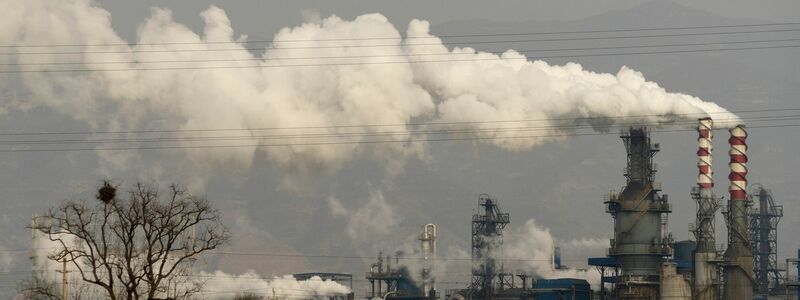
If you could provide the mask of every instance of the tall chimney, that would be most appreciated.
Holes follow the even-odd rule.
[[[746,164],[748,160],[746,154],[747,147],[746,142],[747,134],[742,124],[730,129],[731,136],[729,140],[730,148],[729,154],[730,158],[729,191],[730,198],[728,204],[728,247],[725,254],[726,262],[724,270],[725,279],[724,292],[724,299],[752,299],[753,293],[753,262],[750,247],[746,206],[747,196],[746,192],[747,182],[746,178],[747,170]]]
[[[699,119],[698,130],[698,149],[696,153],[698,157],[698,167],[697,186],[692,189],[692,197],[697,203],[697,208],[695,226],[693,232],[697,241],[697,246],[694,256],[694,298],[700,300],[714,300],[718,299],[717,285],[719,281],[717,265],[717,255],[715,237],[715,215],[718,205],[713,193],[713,185],[712,154],[713,122],[712,118]]]
[[[746,154],[747,146],[746,142],[747,134],[744,128],[744,125],[739,125],[729,130],[731,135],[729,140],[730,148],[729,154],[730,156],[730,171],[729,178],[730,182],[729,191],[731,201],[746,201],[746,191],[747,179],[746,181],[747,169],[746,164],[748,160]]]
[[[707,193],[712,191],[714,184],[713,185],[712,157],[711,153],[713,149],[712,141],[713,135],[712,129],[713,125],[713,120],[710,118],[704,118],[699,120],[699,124],[697,129],[698,133],[698,149],[697,153],[698,159],[698,171],[697,184],[701,192],[706,192]]]

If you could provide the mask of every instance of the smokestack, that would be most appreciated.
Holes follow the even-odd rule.
[[[699,125],[697,129],[698,133],[698,149],[697,153],[698,159],[698,172],[697,183],[698,187],[702,193],[708,193],[712,191],[714,184],[713,185],[712,157],[711,153],[713,148],[712,142],[713,134],[712,130],[713,122],[711,118],[699,119]]]
[[[695,299],[702,300],[718,300],[717,291],[718,278],[717,255],[715,237],[715,214],[718,206],[713,194],[713,185],[712,154],[713,122],[712,118],[701,118],[697,127],[698,135],[698,148],[697,152],[698,160],[697,164],[698,168],[697,186],[692,191],[692,197],[697,203],[697,207],[695,227],[693,232],[697,241],[697,246],[694,256],[694,291]]]
[[[432,273],[433,264],[432,260],[436,257],[436,241],[437,229],[435,224],[427,224],[422,226],[422,231],[419,238],[421,245],[421,249],[423,260],[422,277],[423,281],[422,286],[423,293],[435,293],[434,277]]]
[[[746,179],[747,171],[746,164],[748,160],[746,154],[747,147],[746,142],[747,134],[742,124],[730,129],[731,136],[729,140],[730,148],[729,156],[730,154],[730,172],[729,176],[730,184],[729,191],[731,201],[746,201],[746,187],[747,183]]]
[[[730,129],[731,136],[729,140],[730,148],[729,154],[730,158],[729,190],[730,198],[728,204],[728,247],[725,254],[726,260],[724,271],[725,278],[724,295],[725,299],[752,299],[753,291],[753,262],[750,247],[746,206],[747,169],[746,164],[748,160],[746,154],[747,147],[746,142],[747,134],[742,124]]]

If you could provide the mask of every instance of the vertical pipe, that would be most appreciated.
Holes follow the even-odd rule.
[[[729,140],[730,148],[729,154],[730,158],[729,190],[728,225],[728,247],[726,251],[725,282],[724,291],[726,299],[752,299],[753,293],[753,261],[750,246],[746,208],[747,196],[746,192],[747,182],[747,169],[746,164],[748,160],[746,154],[747,146],[746,142],[747,134],[742,124],[730,129],[731,136]]]

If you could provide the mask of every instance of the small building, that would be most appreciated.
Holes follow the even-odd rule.
[[[592,298],[592,293],[590,285],[586,280],[571,278],[561,278],[557,279],[540,279],[535,281],[534,290],[535,299],[540,300],[588,300]]]

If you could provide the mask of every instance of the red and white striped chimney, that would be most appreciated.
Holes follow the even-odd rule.
[[[729,191],[731,201],[746,201],[746,195],[747,179],[746,181],[747,169],[746,164],[748,159],[746,155],[747,145],[746,143],[747,133],[744,128],[744,125],[738,125],[730,130],[731,136],[729,140],[730,148],[729,154],[730,158],[730,172],[729,176],[730,184]]]
[[[698,160],[697,167],[698,165],[698,171],[697,184],[701,191],[705,190],[709,191],[713,189],[713,184],[712,157],[711,153],[713,148],[712,142],[713,134],[712,130],[713,122],[711,118],[703,118],[699,120],[699,124],[697,128],[698,134],[698,148],[697,152]]]

